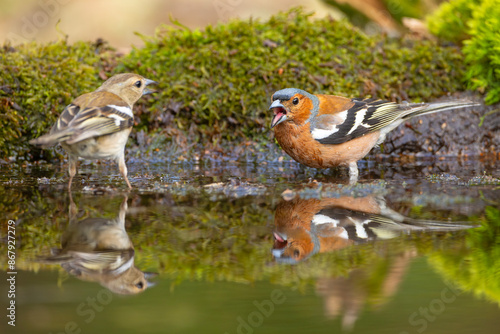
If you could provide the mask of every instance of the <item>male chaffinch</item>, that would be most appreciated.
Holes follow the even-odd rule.
[[[274,243],[272,253],[277,262],[295,264],[317,253],[330,252],[370,241],[388,239],[399,236],[402,232],[427,230],[438,231],[458,230],[474,227],[473,225],[460,222],[444,222],[412,219],[404,216],[387,207],[383,199],[370,196],[357,198],[345,196],[340,198],[303,199],[296,197],[290,201],[282,200],[276,208],[275,217]]]
[[[389,132],[405,121],[415,116],[442,111],[479,105],[469,101],[454,101],[433,103],[401,104],[383,100],[373,99],[352,99],[330,95],[314,95],[296,88],[287,88],[274,93],[270,107],[275,112],[270,126],[274,129],[276,139],[285,152],[297,161],[307,166],[317,168],[328,168],[338,166],[349,166],[350,181],[356,181],[358,176],[357,161],[364,157],[373,147],[382,143]]]
[[[50,256],[37,258],[39,262],[51,264],[59,264],[70,274],[84,281],[97,282],[111,291],[120,294],[138,294],[153,285],[148,279],[157,275],[153,273],[143,272],[134,265],[135,250],[132,243],[125,229],[125,218],[128,207],[126,195],[121,205],[119,213],[115,219],[97,218],[88,218],[78,221],[77,216],[78,210],[70,195],[69,224],[62,237],[61,248],[52,249]]]
[[[77,162],[79,157],[86,159],[114,159],[118,164],[120,172],[127,184],[128,188],[132,188],[127,177],[127,169],[124,157],[124,151],[127,140],[134,123],[133,106],[142,96],[153,92],[146,87],[157,82],[145,78],[139,75],[130,73],[122,73],[114,76],[105,81],[98,89],[93,92],[84,94],[78,97],[64,109],[61,115],[49,133],[31,141],[30,144],[42,147],[49,147],[60,143],[69,156],[69,190],[71,190],[72,180],[77,171]]]

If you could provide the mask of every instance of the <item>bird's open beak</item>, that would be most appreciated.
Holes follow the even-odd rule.
[[[269,108],[271,110],[272,108],[274,112],[274,116],[271,123],[271,128],[282,122],[287,119],[287,118],[286,114],[287,112],[284,106],[282,105],[280,100],[276,100],[274,101],[273,101]]]
[[[152,85],[156,85],[159,84],[155,81],[148,79],[146,79],[145,84],[147,86]],[[143,92],[143,96],[144,95],[150,94],[155,92],[155,90],[152,90],[148,88],[145,88]]]
[[[278,259],[282,257],[288,244],[286,235],[277,231],[273,231],[274,243],[272,253],[273,257]]]

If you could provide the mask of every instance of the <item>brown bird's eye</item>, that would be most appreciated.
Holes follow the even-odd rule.
[[[134,85],[138,88],[140,88],[142,84],[142,82],[141,81],[137,81],[137,83],[136,81]]]
[[[292,102],[295,106],[296,105],[299,103],[299,99],[298,98],[294,98]]]
[[[136,287],[140,289],[143,289],[144,284],[142,283],[144,282],[140,282],[136,284]]]
[[[300,256],[300,251],[298,250],[294,250],[294,257],[296,257],[296,258]]]

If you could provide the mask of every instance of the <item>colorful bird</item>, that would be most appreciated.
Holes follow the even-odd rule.
[[[400,104],[388,101],[375,99],[351,99],[338,96],[326,95],[314,95],[296,88],[288,88],[276,92],[272,97],[272,103],[270,107],[275,113],[271,123],[276,139],[285,152],[298,162],[313,168],[327,168],[339,166],[348,166],[351,182],[357,181],[358,175],[357,161],[363,158],[373,147],[382,143],[389,132],[405,121],[415,116],[459,108],[469,107],[478,105],[477,103],[462,100],[446,102],[410,104],[406,103]]]
[[[129,188],[132,188],[127,177],[127,169],[124,156],[125,145],[134,123],[133,106],[142,95],[153,93],[146,87],[157,82],[145,78],[139,75],[130,73],[126,73],[113,76],[104,82],[96,91],[82,95],[77,98],[63,110],[61,115],[49,133],[31,141],[30,144],[46,148],[60,143],[69,156],[69,172],[70,178],[68,187],[71,191],[72,180],[77,171],[77,162],[79,157],[86,159],[112,159],[118,163],[119,169]]]

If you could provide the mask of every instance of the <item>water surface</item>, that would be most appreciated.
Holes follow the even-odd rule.
[[[115,165],[83,163],[71,197],[67,192],[67,165],[0,166],[1,207],[3,212],[1,253],[3,277],[7,277],[7,220],[16,221],[16,327],[9,326],[4,315],[0,327],[2,333],[324,333],[340,332],[363,333],[497,333],[500,325],[500,205],[499,170],[496,163],[473,160],[416,161],[402,165],[370,162],[362,164],[360,183],[349,187],[345,174],[304,168],[292,162],[248,164],[224,162],[174,164],[132,160],[129,164],[130,180],[135,189],[127,193]],[[1,301],[6,306],[8,287],[3,279]]]

